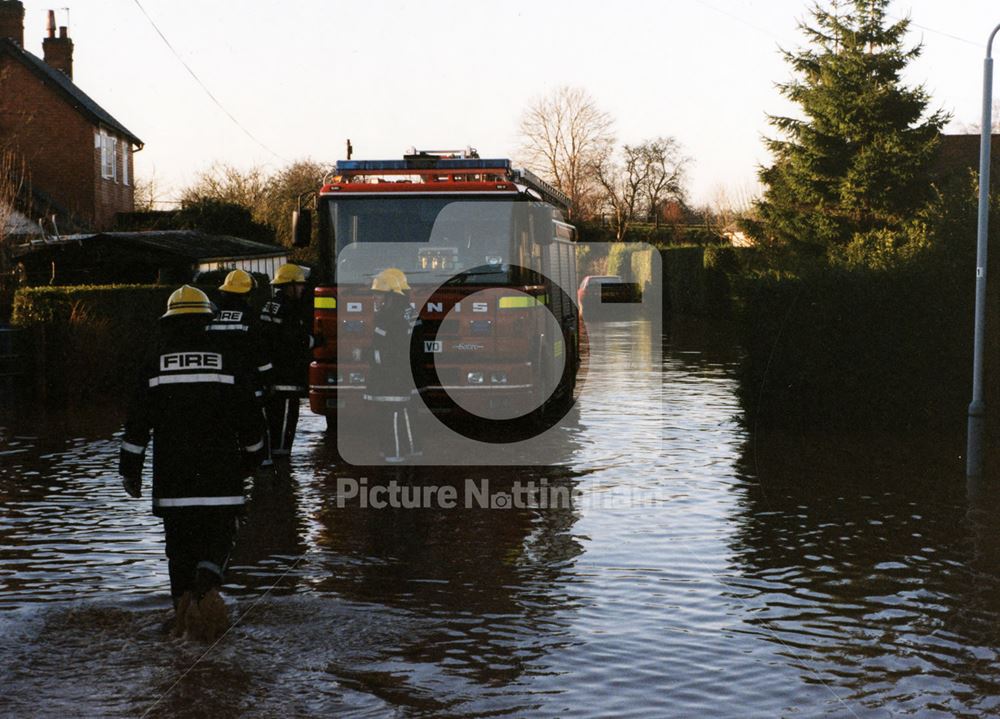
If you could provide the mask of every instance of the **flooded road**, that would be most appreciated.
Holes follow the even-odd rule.
[[[115,477],[120,417],[102,410],[0,421],[0,716],[217,717],[324,716],[787,717],[1000,716],[1000,522],[988,496],[976,507],[967,502],[957,441],[923,437],[793,439],[750,435],[739,424],[735,374],[738,353],[731,337],[695,326],[672,329],[659,360],[641,323],[610,325],[593,338],[587,386],[558,441],[566,468],[456,467],[367,472],[369,482],[462,487],[467,479],[487,480],[498,489],[534,479],[573,494],[570,507],[371,509],[337,496],[338,479],[359,477],[358,467],[338,466],[322,420],[305,412],[289,472],[281,482],[256,485],[225,589],[239,624],[213,649],[161,636],[159,626],[169,615],[162,531],[145,501],[128,501]]]

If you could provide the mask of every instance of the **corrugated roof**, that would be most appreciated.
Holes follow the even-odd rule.
[[[167,230],[140,232],[113,232],[67,235],[22,247],[22,252],[29,252],[60,244],[98,242],[127,244],[134,248],[143,248],[195,261],[201,261],[259,257],[276,257],[288,254],[288,248],[225,235],[212,235],[193,230]]]
[[[97,123],[105,126],[128,138],[132,143],[141,147],[144,143],[78,87],[64,73],[51,67],[41,59],[24,50],[10,39],[4,37],[0,42],[0,51],[20,61],[45,82],[55,86],[64,96],[74,108],[88,116]]]

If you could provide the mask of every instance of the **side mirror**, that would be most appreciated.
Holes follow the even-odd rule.
[[[293,246],[298,247],[307,247],[310,245],[312,232],[312,214],[311,210],[303,208],[292,212],[292,228]]]
[[[552,212],[550,207],[544,205],[533,209],[529,217],[532,234],[539,245],[546,247],[552,244],[555,228],[552,221]]]

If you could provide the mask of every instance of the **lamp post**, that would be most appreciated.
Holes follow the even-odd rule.
[[[987,244],[990,176],[992,83],[993,61],[991,55],[993,41],[1000,28],[998,24],[989,35],[984,63],[983,98],[981,134],[977,235],[977,254],[973,370],[973,394],[968,413],[967,477],[976,477],[982,474],[984,461],[983,454],[983,441],[985,410],[983,395],[983,357],[985,336]]]

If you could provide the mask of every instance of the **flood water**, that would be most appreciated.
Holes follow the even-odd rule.
[[[304,412],[289,471],[275,484],[257,483],[225,589],[238,624],[211,648],[162,636],[158,626],[170,615],[161,527],[144,501],[128,500],[115,477],[121,415],[104,407],[1,420],[0,426],[0,716],[209,717],[333,716],[520,717],[937,717],[1000,714],[1000,503],[967,499],[957,441],[932,437],[768,437],[740,427],[735,375],[738,350],[730,335],[695,325],[671,329],[659,360],[641,322],[612,324],[594,336],[585,390],[553,450],[568,466],[540,468],[466,467],[366,470],[368,482],[463,487],[466,479],[489,480],[493,489],[531,480],[573,493],[570,507],[366,509],[338,494],[338,480],[360,477],[358,468],[338,464],[322,419]]]

